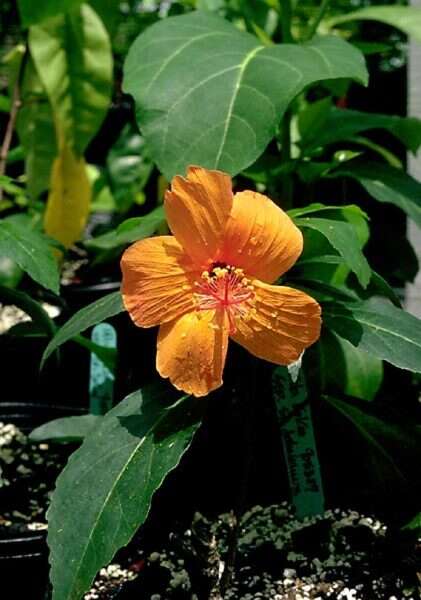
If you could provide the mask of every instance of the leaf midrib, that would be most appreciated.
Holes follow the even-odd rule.
[[[74,588],[74,585],[77,578],[83,565],[85,556],[94,536],[98,524],[112,495],[116,489],[123,475],[127,469],[134,456],[138,451],[152,431],[158,427],[168,414],[164,409],[162,416],[145,432],[143,437],[136,446],[126,462],[124,467],[121,471],[103,502],[94,523],[94,525],[91,529],[91,535],[87,538],[87,542],[84,546],[84,550],[79,561],[77,570],[75,570],[74,575],[71,580],[69,588],[69,594],[67,594],[67,598],[71,599]],[[91,467],[85,474],[85,478],[92,470],[92,464]],[[151,451],[151,457],[155,450],[154,446]],[[149,470],[149,480],[151,476],[151,472]]]
[[[225,120],[224,129],[219,149],[216,155],[215,162],[215,167],[217,168],[224,148],[229,127],[230,126],[234,109],[235,103],[237,99],[241,84],[241,81],[244,75],[246,69],[251,60],[256,56],[258,52],[264,49],[264,46],[258,46],[247,54],[245,58],[239,66],[239,71],[236,83],[235,83],[232,97],[228,107],[227,116]]]
[[[372,329],[381,331],[398,338],[398,339],[403,340],[415,346],[416,348],[421,350],[421,344],[419,345],[413,340],[405,336],[390,330],[386,329],[385,328],[374,324],[369,321],[365,321],[365,320],[358,317],[358,321],[354,316],[354,318],[343,313],[335,313],[334,311],[330,312],[328,311],[329,315],[333,317],[340,317],[349,320],[358,322],[368,326]]]

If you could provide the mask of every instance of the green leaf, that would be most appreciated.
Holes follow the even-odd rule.
[[[339,288],[336,285],[330,292],[330,297],[337,298],[341,295],[343,300],[345,293],[349,299],[367,299],[373,296],[382,296],[388,299],[396,306],[400,308],[402,307],[400,300],[392,288],[383,277],[379,275],[376,271],[371,270],[371,278],[368,286],[365,290],[361,287],[357,280],[350,282],[348,277],[347,284],[350,288]],[[303,281],[310,288],[314,282],[317,286],[323,281],[318,281],[317,275],[319,275],[322,268],[327,265],[339,265],[343,264],[343,259],[338,255],[319,255],[308,258],[300,259],[294,267],[292,278],[295,286],[296,280],[299,284]],[[326,287],[326,293],[330,290]],[[319,291],[323,291],[321,287]]]
[[[15,305],[26,313],[32,320],[31,325],[34,325],[49,337],[53,336],[56,330],[56,326],[54,322],[40,304],[34,300],[27,294],[21,291],[13,289],[0,285],[0,303],[6,305]]]
[[[17,116],[17,130],[19,138],[25,150],[25,171],[27,179],[27,188],[31,198],[36,198],[49,188],[51,168],[54,159],[58,152],[51,105],[39,78],[32,59],[30,58],[25,68],[21,91],[22,105]]]
[[[393,289],[383,277],[376,272],[372,270],[370,282],[367,288],[363,289],[358,283],[356,279],[352,280],[348,279],[347,284],[356,291],[359,297],[364,300],[368,299],[373,296],[382,296],[390,301],[399,308],[402,308],[402,303]]]
[[[11,217],[0,221],[0,256],[6,256],[15,261],[31,278],[44,287],[58,294],[59,290],[59,274],[57,262],[53,255],[50,243],[42,233],[33,230],[28,226],[23,224]]]
[[[51,578],[53,585],[53,600],[79,600],[89,588],[97,572],[112,560],[117,550],[127,544],[137,529],[146,519],[154,492],[159,488],[169,471],[176,467],[198,428],[205,404],[192,397],[184,397],[172,407],[165,400],[166,392],[152,388],[136,392],[128,397],[105,416],[100,426],[87,436],[81,447],[72,455],[67,466],[59,477],[48,514],[48,542],[50,549]]]
[[[4,95],[0,95],[0,112],[5,113],[9,113],[11,108],[11,103],[10,99],[6,96]]]
[[[378,144],[367,138],[363,136],[356,136],[354,137],[350,137],[349,140],[352,144],[356,144],[363,147],[368,149],[376,154],[393,167],[400,169],[403,169],[403,164],[399,157],[384,146]],[[361,155],[363,153],[361,152],[353,152],[355,158]]]
[[[24,191],[23,188],[18,185],[15,184],[13,179],[7,176],[2,175],[0,179],[0,184],[1,188],[9,194],[16,197],[22,195]]]
[[[371,6],[346,14],[336,16],[328,20],[327,25],[331,27],[355,20],[370,20],[379,21],[401,30],[406,34],[421,42],[421,8],[417,7],[397,6]]]
[[[23,274],[22,270],[16,262],[8,257],[3,255],[4,256],[0,256],[0,284],[10,288],[16,288],[20,282],[22,278]]]
[[[120,3],[115,0],[89,0],[89,3],[100,17],[112,38],[115,34],[121,21],[122,14],[120,11]]]
[[[398,367],[415,372],[421,372],[421,321],[414,316],[400,309],[383,299],[373,298],[368,301],[343,304],[335,303],[324,306],[323,315],[324,324],[342,338],[347,340],[354,346],[380,359],[385,360]]]
[[[325,400],[337,410],[346,418],[351,421],[369,445],[371,451],[367,453],[367,459],[372,465],[372,472],[384,483],[385,479],[391,481],[398,479],[401,483],[405,482],[406,478],[395,458],[395,452],[391,453],[387,442],[391,439],[395,442],[406,443],[408,438],[404,434],[398,427],[391,426],[378,418],[364,411],[350,402],[345,402],[337,398],[330,396],[324,396]]]
[[[384,164],[367,162],[361,163],[359,162],[355,164],[349,163],[345,166],[331,172],[330,176],[335,177],[349,177],[358,181],[367,191],[372,197],[381,202],[390,203],[399,207],[421,227],[421,184],[416,180],[402,170]]]
[[[359,40],[353,40],[353,44],[365,55],[378,54],[390,52],[393,48],[393,43],[375,42],[371,42]]]
[[[209,168],[217,168],[234,175],[253,163],[262,153],[276,133],[280,119],[293,98],[309,85],[325,79],[352,78],[366,84],[367,75],[362,54],[338,37],[321,37],[301,46],[288,44],[267,46],[261,45],[255,36],[238,30],[235,26],[213,14],[197,12],[162,20],[140,35],[131,48],[125,64],[124,89],[134,97],[138,122],[147,142],[152,156],[167,179],[178,173],[184,173],[188,164],[199,164]]]
[[[420,512],[408,523],[407,523],[403,529],[406,530],[412,530],[421,533],[421,512]]]
[[[68,10],[81,3],[81,0],[43,0],[39,2],[31,0],[18,0],[18,5],[22,23],[23,26],[29,26],[43,21],[48,18],[68,11]]]
[[[348,220],[351,213],[354,213],[364,219],[368,219],[366,214],[358,205],[346,205],[342,206],[334,205],[327,205],[320,203],[314,203],[301,207],[293,209],[287,211],[289,216],[292,218],[306,216],[310,214],[323,212],[324,213],[340,213]]]
[[[321,302],[336,300],[343,301],[358,301],[359,299],[355,292],[344,287],[336,285],[331,285],[323,281],[320,281],[314,278],[308,278],[298,275],[290,280],[292,287],[300,289]]]
[[[77,335],[71,339],[72,341],[78,344],[97,356],[111,372],[115,372],[116,368],[117,360],[117,348],[109,348],[98,344],[89,339],[86,338],[81,335]]]
[[[153,167],[153,163],[149,155],[147,146],[143,138],[138,133],[134,133],[131,126],[127,126],[123,130],[114,146],[111,148],[107,157],[107,169],[112,191],[119,209],[122,212],[126,212],[135,202],[139,194],[144,188],[151,174]]]
[[[58,15],[39,25],[31,26],[29,34],[29,47],[39,75],[48,95],[56,117],[59,137],[63,137],[77,154],[82,154],[103,121],[110,102],[112,79],[112,57],[109,37],[101,21],[92,8],[85,4],[64,14]]]
[[[15,163],[23,161],[25,158],[25,153],[24,149],[22,145],[17,145],[9,150],[7,158],[7,164],[15,164]]]
[[[81,442],[101,421],[102,417],[97,415],[88,414],[77,416],[65,417],[53,420],[38,427],[31,432],[28,437],[33,442],[43,442],[47,441],[63,443],[74,442]]]
[[[360,248],[360,243],[352,225],[346,222],[320,218],[306,217],[302,218],[295,218],[294,221],[297,226],[301,228],[309,228],[317,231],[322,234],[342,257],[346,266],[347,266],[355,273],[363,287],[367,287],[371,276],[371,270],[369,265]]]
[[[421,144],[421,120],[413,117],[407,118],[395,116],[341,109],[330,106],[328,110],[322,111],[323,105],[317,113],[318,117],[314,124],[308,122],[315,109],[310,114],[306,119],[306,114],[300,115],[299,122],[302,137],[299,144],[308,152],[314,149],[351,138],[362,132],[375,129],[384,129],[389,131],[414,153],[416,153]],[[318,105],[325,100],[314,103]]]
[[[324,380],[338,390],[347,395],[364,400],[372,400],[376,395],[381,385],[383,378],[383,364],[381,360],[353,346],[346,340],[340,338],[330,331],[325,331],[320,341],[320,353]]]
[[[292,218],[306,216],[310,215],[317,216],[322,212],[322,217],[346,221],[352,224],[362,247],[366,244],[369,238],[369,229],[367,224],[368,216],[358,205],[346,205],[342,206],[326,205],[319,203],[314,203],[300,208],[289,210],[288,213]]]
[[[111,249],[143,239],[152,235],[165,221],[165,215],[163,207],[159,206],[148,214],[142,217],[137,217],[129,219],[120,224],[116,230],[85,241],[84,244],[87,248],[106,250]]]
[[[50,355],[65,342],[73,338],[89,328],[123,311],[124,307],[122,302],[121,293],[118,291],[109,294],[81,309],[68,320],[58,331],[47,347],[42,358],[41,367]]]

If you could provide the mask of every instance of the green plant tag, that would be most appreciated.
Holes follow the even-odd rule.
[[[311,413],[305,381],[302,371],[298,372],[295,377],[289,373],[287,367],[276,367],[273,376],[273,393],[281,430],[282,440],[287,467],[289,482],[293,505],[299,518],[322,513],[324,509],[324,497]]]
[[[114,375],[95,354],[91,353],[90,378],[90,413],[96,415],[103,415],[109,411],[112,407],[112,403],[114,380]],[[114,327],[107,323],[100,323],[94,327],[91,338],[93,342],[103,347],[112,349],[116,348],[116,333]]]

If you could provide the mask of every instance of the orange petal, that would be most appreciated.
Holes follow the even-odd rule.
[[[231,179],[227,174],[217,171],[210,171],[199,167],[191,166],[188,170],[187,179],[180,176],[173,177],[171,191],[166,191],[165,202],[165,207],[168,223],[172,232],[185,250],[202,269],[207,268],[211,262],[216,259],[232,204],[233,199]]]
[[[257,281],[253,281],[256,295],[255,312],[250,313],[246,319],[238,319],[236,323],[238,329],[232,338],[247,349],[255,356],[280,365],[286,365],[298,359],[302,352],[319,338],[321,325],[321,308],[315,300],[303,292],[291,288],[268,285]]]
[[[302,251],[303,245],[302,234],[285,212],[264,195],[251,191],[243,191],[234,195],[233,208],[226,229],[221,260],[226,263],[244,269],[247,274],[269,283],[274,281],[295,263]]]
[[[222,375],[226,356],[228,341],[227,329],[223,321],[224,317],[222,311],[211,310],[188,313],[174,322],[162,325],[159,329],[157,359],[157,369],[162,377],[168,377],[173,385],[178,389],[196,396],[203,396],[222,385]]]
[[[193,291],[193,278],[201,276],[193,272],[194,267],[191,261],[185,254],[179,243],[171,236],[161,236],[142,240],[129,247],[124,253],[121,260],[121,266],[123,275],[122,286],[123,303],[136,325],[143,327],[149,327],[173,320],[194,308]]]

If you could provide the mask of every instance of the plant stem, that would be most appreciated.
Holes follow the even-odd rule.
[[[20,91],[27,54],[27,46],[22,57],[18,72],[13,90],[11,110],[10,109],[9,117],[0,151],[0,176],[4,175],[6,170],[7,159],[14,132],[18,112],[21,106],[21,102]],[[3,197],[3,189],[0,185],[0,202]]]
[[[243,461],[242,459],[239,487],[238,499],[235,507],[231,512],[231,528],[228,540],[228,549],[225,562],[225,568],[220,580],[219,589],[221,598],[223,599],[228,589],[233,577],[237,554],[239,533],[240,533],[241,520],[245,511],[252,455],[253,416],[256,393],[256,373],[257,361],[252,357],[247,357],[250,362],[249,367],[249,373],[244,390],[244,402],[243,409],[239,415],[243,425],[242,453]]]
[[[330,0],[322,0],[317,13],[313,21],[309,26],[308,31],[305,37],[304,41],[310,40],[314,36],[317,31],[318,27],[324,16],[328,7]]]
[[[292,114],[290,109],[288,109],[283,116],[281,127],[281,157],[283,165],[287,165],[291,160],[291,120]],[[283,210],[287,210],[291,208],[293,203],[293,180],[291,174],[287,172],[282,175],[281,183],[282,189],[282,194],[281,201]]]
[[[282,9],[281,18],[282,43],[293,43],[294,41],[292,35],[291,29],[292,13],[291,0],[281,0],[280,4]]]

